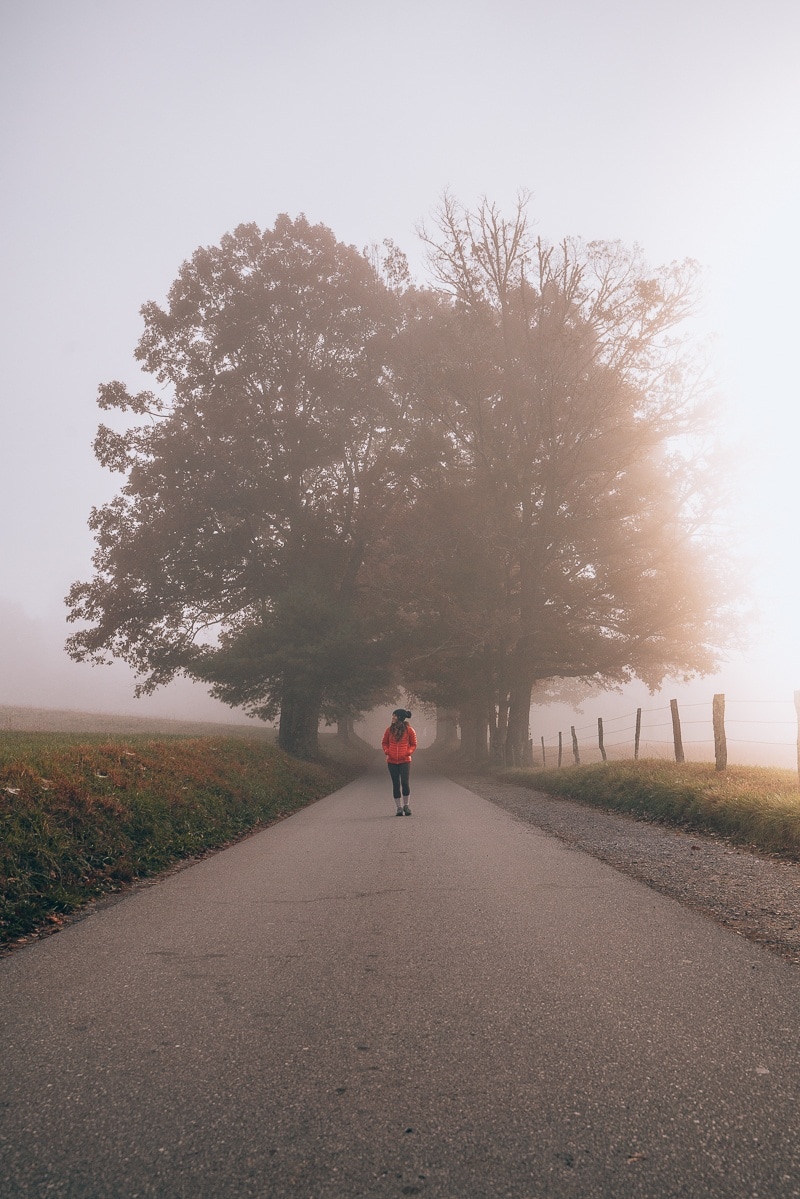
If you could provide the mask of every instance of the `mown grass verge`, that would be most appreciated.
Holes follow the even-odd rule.
[[[0,945],[16,941],[42,926],[59,926],[67,915],[101,893],[119,890],[136,879],[153,874],[178,861],[227,844],[257,826],[274,821],[331,792],[360,771],[358,755],[340,752],[316,764],[293,760],[265,740],[234,737],[196,738],[154,738],[139,736],[113,739],[64,734],[4,733],[0,739]]]
[[[534,769],[511,769],[500,772],[501,780],[601,807],[633,814],[637,817],[719,835],[760,850],[800,860],[800,793],[795,772],[771,768],[735,766],[718,773],[712,765],[700,763],[677,764],[654,759],[567,767],[556,770]]]

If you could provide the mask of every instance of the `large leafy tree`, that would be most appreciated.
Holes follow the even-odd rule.
[[[243,224],[214,247],[199,249],[179,272],[164,308],[152,302],[142,308],[145,329],[135,355],[159,388],[134,395],[118,381],[100,388],[99,405],[139,419],[123,433],[101,425],[94,447],[101,464],[126,476],[119,495],[90,516],[96,540],[93,579],[73,585],[68,598],[71,619],[84,625],[68,642],[74,658],[100,662],[117,655],[141,673],[140,691],[148,692],[182,673],[207,681],[216,695],[265,718],[280,717],[279,742],[292,753],[313,753],[320,716],[345,719],[368,707],[387,682],[386,614],[364,599],[359,576],[371,546],[408,484],[407,455],[417,427],[396,363],[404,315],[397,284],[403,262],[391,246],[384,275],[366,256],[337,241],[329,228],[281,215],[271,230]]]
[[[429,510],[423,519],[426,540],[441,536],[438,552],[429,545],[428,556],[441,563],[470,564],[462,585],[441,587],[426,568],[418,569],[417,659],[410,657],[408,686],[439,702],[458,703],[473,745],[486,745],[488,732],[507,762],[520,762],[527,740],[532,689],[540,679],[573,678],[608,687],[638,676],[654,687],[668,674],[692,674],[713,668],[720,598],[711,543],[700,535],[709,518],[708,464],[697,448],[704,429],[701,370],[676,333],[696,299],[696,267],[686,262],[650,272],[637,251],[614,244],[567,241],[554,248],[528,235],[524,198],[510,220],[488,202],[470,214],[446,196],[433,232],[426,232],[433,270],[448,301],[440,322],[436,363],[423,398],[431,414],[448,432],[448,474],[465,492],[456,533],[444,505],[440,523]]]
[[[133,396],[120,382],[100,387],[100,407],[120,410],[139,422],[120,433],[101,425],[95,447],[102,464],[126,476],[118,497],[93,513],[95,576],[70,591],[71,618],[84,626],[69,641],[73,657],[93,661],[122,656],[141,673],[140,691],[151,691],[181,671],[208,682],[216,695],[265,718],[280,716],[280,743],[292,752],[313,753],[319,718],[349,720],[384,694],[393,660],[403,658],[405,685],[424,700],[459,710],[466,740],[479,757],[489,738],[497,756],[519,762],[526,744],[532,688],[543,680],[573,679],[607,687],[637,676],[654,686],[667,674],[702,672],[713,666],[718,604],[708,539],[701,537],[708,513],[703,456],[697,454],[702,391],[694,361],[675,334],[694,303],[695,269],[684,263],[650,272],[635,249],[567,241],[555,248],[529,236],[523,200],[510,221],[487,202],[473,215],[446,198],[428,244],[439,291],[409,289],[404,259],[392,245],[366,256],[336,241],[329,229],[283,216],[266,232],[247,224],[184,264],[163,308],[148,303],[137,358],[160,386]]]

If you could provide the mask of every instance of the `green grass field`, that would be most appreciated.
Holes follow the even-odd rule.
[[[502,780],[604,808],[630,813],[642,819],[663,822],[725,837],[764,852],[800,860],[800,791],[796,772],[774,768],[735,766],[718,773],[712,764],[694,763],[677,764],[658,760],[611,762],[558,769],[517,769],[500,772]]]
[[[341,748],[333,737],[322,739],[327,749],[319,763],[301,762],[282,753],[270,738],[235,736],[200,737],[135,735],[110,739],[105,734],[9,731],[0,734],[0,944],[21,940],[37,928],[58,926],[66,916],[99,894],[120,890],[135,879],[154,874],[175,862],[226,845],[257,826],[267,824],[331,792],[362,769],[358,749]]]

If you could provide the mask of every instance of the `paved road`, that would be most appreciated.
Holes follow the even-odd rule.
[[[416,776],[412,818],[396,819],[383,772],[368,776],[235,847],[140,890],[55,936],[0,961],[0,1193],[3,1199],[54,1196],[76,1199],[235,1199],[421,1195],[427,1199],[668,1198],[780,1199],[800,1195],[800,987],[797,970],[448,781]]]

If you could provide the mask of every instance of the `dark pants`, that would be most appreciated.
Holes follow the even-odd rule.
[[[409,777],[410,767],[410,762],[402,763],[388,763],[388,768],[392,779],[393,789],[393,795],[396,801],[401,798],[401,785],[402,787],[402,796],[406,798],[410,795]]]

